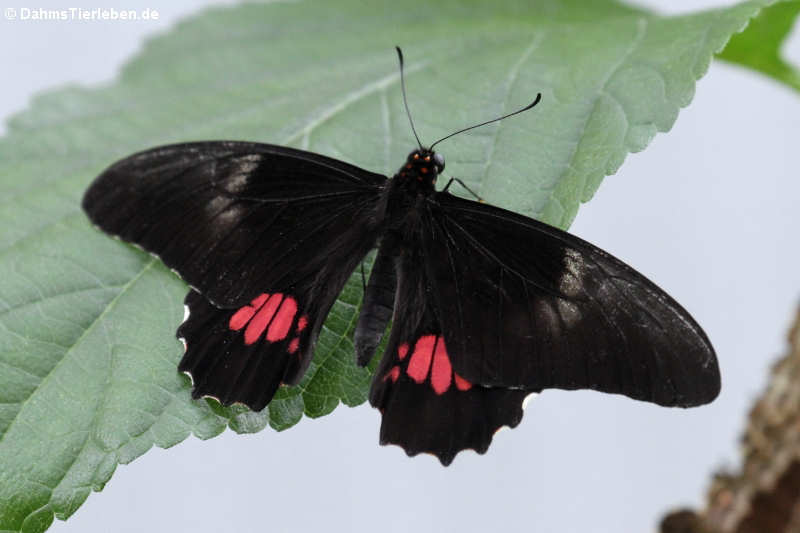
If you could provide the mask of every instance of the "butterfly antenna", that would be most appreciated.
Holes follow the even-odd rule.
[[[416,131],[411,115],[407,101],[405,85],[404,78],[404,60],[402,52],[398,45],[396,46],[396,50],[398,54],[400,66],[401,88],[405,107],[412,131],[419,145],[420,149],[423,149],[422,143],[421,143]]]
[[[541,99],[541,93],[537,93],[535,100],[531,103],[523,108],[497,118],[478,124],[459,130],[444,137],[438,140],[431,145],[429,149],[432,150],[434,146],[442,141],[461,133],[486,125],[496,122],[531,109],[538,104]]]

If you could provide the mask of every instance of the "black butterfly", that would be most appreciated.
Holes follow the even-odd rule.
[[[192,286],[185,301],[189,314],[177,333],[187,344],[179,369],[193,377],[193,397],[213,396],[226,405],[239,401],[257,411],[266,407],[281,384],[298,384],[309,364],[320,329],[344,284],[372,248],[378,248],[355,332],[356,359],[363,366],[372,358],[390,320],[394,322],[385,351],[372,383],[369,402],[383,413],[380,442],[400,444],[409,455],[430,451],[446,466],[460,450],[471,448],[484,453],[498,427],[518,425],[525,396],[548,388],[593,389],[669,406],[687,407],[707,403],[718,395],[720,379],[716,357],[704,332],[680,305],[640,274],[602,250],[560,230],[518,214],[434,189],[445,163],[441,154],[420,144],[392,179],[324,156],[290,148],[250,142],[214,141],[161,146],[129,156],[106,169],[87,190],[82,205],[92,221],[104,231],[140,245],[158,256]]]

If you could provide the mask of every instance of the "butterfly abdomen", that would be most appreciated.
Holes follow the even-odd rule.
[[[394,239],[387,235],[381,246],[372,269],[364,297],[364,302],[357,324],[354,340],[357,361],[360,366],[366,365],[375,353],[393,313],[397,279],[396,281],[395,263],[396,259]]]

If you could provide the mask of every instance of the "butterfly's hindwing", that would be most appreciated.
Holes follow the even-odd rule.
[[[472,383],[459,374],[452,366],[446,342],[430,295],[432,289],[421,262],[420,247],[406,247],[397,256],[397,288],[392,329],[385,352],[373,378],[369,402],[383,413],[380,434],[381,444],[399,444],[410,455],[429,453],[436,455],[443,464],[448,465],[459,451],[470,448],[484,454],[497,430],[504,426],[516,427],[522,417],[522,403],[528,392],[521,389],[491,388]],[[388,258],[398,251],[382,250]]]
[[[318,322],[319,316],[309,316],[293,295],[277,293],[260,295],[238,310],[217,308],[196,291],[192,290],[187,295],[185,302],[188,315],[185,321],[179,328],[177,334],[185,342],[186,351],[178,369],[190,375],[193,385],[193,397],[212,396],[225,405],[238,402],[257,410],[263,409],[271,399],[279,386],[293,377],[313,346],[314,335],[312,322]]]
[[[370,397],[371,403],[382,412],[380,435],[381,444],[398,444],[411,456],[421,453],[430,453],[438,457],[442,464],[449,465],[460,450],[471,449],[481,454],[486,452],[495,433],[504,426],[513,427],[518,425],[523,416],[522,404],[529,392],[521,389],[491,388],[471,383],[452,369],[444,339],[433,327],[397,345],[390,344],[379,374],[375,376]]]

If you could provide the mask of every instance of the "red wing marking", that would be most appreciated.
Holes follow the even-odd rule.
[[[243,306],[231,316],[228,326],[232,331],[238,331],[246,326],[244,333],[244,343],[248,345],[258,341],[266,330],[268,342],[274,342],[281,341],[288,336],[297,313],[297,300],[289,296],[284,297],[281,293],[270,295],[265,293],[257,296],[247,305]],[[289,342],[287,349],[293,355],[300,347],[300,338],[296,337]],[[308,324],[308,315],[302,315],[297,322],[297,334],[305,329]]]
[[[409,350],[409,346],[408,343],[402,343],[398,348],[398,357],[401,361],[404,360]]]
[[[255,298],[251,301],[251,306],[253,306],[256,310],[258,309],[266,302],[270,295],[268,294],[263,293]]]
[[[384,377],[384,381],[388,379],[392,381],[393,383],[396,382],[399,377],[401,370],[399,366],[395,366],[391,368],[391,369]]]
[[[296,353],[299,348],[299,338],[295,337],[295,338],[291,340],[288,346],[288,353],[292,354]]]
[[[245,330],[244,338],[245,344],[249,345],[255,343],[261,336],[273,318],[283,298],[283,294],[277,293],[270,296],[266,302],[250,321]]]
[[[287,337],[297,311],[297,302],[290,296],[284,299],[269,326],[266,337],[268,341],[273,342],[282,340]]]
[[[409,361],[406,371],[409,376],[417,383],[421,383],[426,380],[429,370],[435,344],[436,344],[436,335],[426,335],[418,339],[415,345],[413,353]]]
[[[253,316],[261,307],[265,303],[269,296],[268,294],[261,294],[252,300],[250,304],[242,307],[232,316],[229,322],[229,329],[237,331],[242,329],[250,320]]]
[[[469,390],[472,386],[470,382],[458,375],[458,374],[454,373],[454,381],[457,389],[461,391],[465,391]]]
[[[257,310],[252,307],[248,306],[244,306],[231,316],[229,323],[229,328],[232,330],[237,331],[243,328],[250,320]]]
[[[250,304],[242,307],[233,314],[229,321],[229,328],[234,331],[238,331],[244,328],[244,341],[246,345],[250,345],[258,341],[266,330],[266,341],[275,342],[286,339],[293,323],[298,310],[298,305],[295,298],[278,293],[272,295],[263,293],[252,300]],[[303,315],[298,319],[296,329],[298,334],[305,329],[308,323],[308,315]],[[291,340],[287,349],[291,353],[295,353],[299,348],[299,336]]]
[[[431,376],[431,385],[435,392],[440,395],[447,391],[450,386],[452,378],[452,367],[446,349],[444,340],[442,336],[438,337],[434,354]]]
[[[430,385],[436,394],[441,395],[448,391],[453,383],[458,391],[466,391],[473,387],[471,383],[454,372],[447,351],[444,339],[441,335],[423,335],[416,341],[413,352],[406,367],[406,374],[417,383],[421,384],[427,380],[430,374]],[[398,360],[403,362],[409,351],[409,343],[403,343],[398,346],[397,351]],[[393,383],[399,378],[400,366],[395,366],[384,376],[384,380],[391,379]]]

